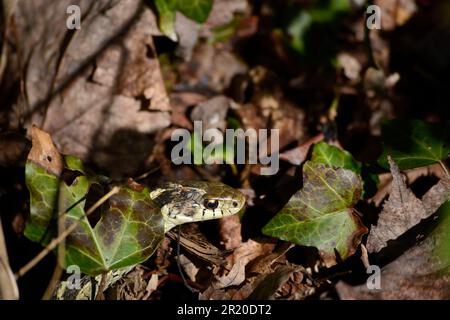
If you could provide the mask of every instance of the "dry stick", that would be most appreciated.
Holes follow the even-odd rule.
[[[71,224],[68,228],[63,231],[58,237],[53,239],[44,249],[23,267],[15,274],[16,280],[25,274],[38,263],[62,241],[77,227],[80,222],[82,218],[89,216],[92,213],[113,195],[119,192],[120,188],[116,186],[112,188],[112,190],[107,193],[92,206],[89,209],[84,216],[80,217],[80,219]],[[63,215],[63,212],[59,213]]]
[[[103,273],[101,276],[101,280],[99,285],[98,290],[95,297],[95,300],[105,300],[105,298],[103,292],[105,291],[107,284],[107,273]]]
[[[45,292],[42,297],[42,300],[50,300],[54,292],[63,273],[63,269],[58,262],[57,262],[53,273]]]
[[[63,241],[58,245],[57,254],[58,258],[52,276],[42,297],[42,300],[50,300],[52,296],[58,285],[60,279],[63,273],[63,269],[60,264],[61,261],[64,261],[65,253],[65,241]],[[63,215],[58,215],[57,220],[57,225],[58,225],[57,229],[58,231],[57,236],[59,236],[65,228],[65,222],[63,218],[65,214],[80,203],[81,203],[81,199],[85,199],[87,197],[83,197],[78,201],[76,202],[65,211]]]
[[[133,179],[136,181],[142,180],[146,178],[150,175],[156,172],[160,169],[160,166],[158,166],[154,168]]]
[[[178,228],[177,248],[177,256],[176,260],[178,269],[185,286],[188,289],[193,293],[197,292],[188,284],[188,283],[187,279],[186,279],[183,271],[182,268],[180,260],[180,247],[181,229],[181,225],[179,225]]]
[[[448,176],[450,175],[449,170],[444,162],[442,160],[440,161],[439,162],[439,163],[441,166],[446,175]]]

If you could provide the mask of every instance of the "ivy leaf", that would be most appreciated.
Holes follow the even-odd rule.
[[[150,199],[149,191],[145,188],[140,191],[123,186],[118,193],[112,196],[108,202],[108,209],[104,213],[93,229],[86,217],[81,204],[71,209],[65,217],[66,228],[79,220],[78,227],[66,238],[66,252],[64,266],[78,264],[82,272],[91,275],[96,275],[108,271],[140,263],[148,259],[154,252],[164,237],[164,229],[163,220],[158,208]],[[77,190],[87,182],[84,176],[80,176],[76,182],[71,186],[63,188],[64,205],[70,205],[75,199],[71,195],[77,194]]]
[[[408,121],[402,120],[391,120],[384,123],[382,127],[382,138],[384,142],[384,147],[383,152],[378,161],[381,166],[385,168],[389,168],[387,157],[389,154],[401,170],[409,169],[429,165],[446,159],[450,152],[450,121],[438,124],[438,123],[433,124],[418,120],[412,120]]]
[[[25,236],[31,240],[46,245],[54,235],[49,229],[50,222],[54,219],[58,199],[59,179],[63,169],[63,160],[57,149],[53,143],[49,134],[34,127],[31,129],[32,143],[32,147],[28,156],[25,169],[25,181],[30,194],[30,216],[24,231]]]
[[[187,17],[199,23],[204,23],[207,19],[212,8],[213,2],[212,0],[193,0],[189,1],[183,0],[166,0],[169,5],[173,10],[177,10],[184,14]]]
[[[93,226],[86,215],[85,210],[86,197],[92,184],[99,182],[86,176],[82,163],[78,158],[71,156],[61,157],[48,134],[34,127],[32,133],[33,146],[30,152],[26,166],[26,183],[30,193],[30,218],[27,222],[25,234],[30,240],[46,245],[57,233],[57,226],[61,225],[67,228],[76,223],[76,229],[65,239],[64,260],[59,262],[65,267],[74,264],[79,266],[82,272],[93,276],[105,272],[143,262],[151,256],[164,237],[164,222],[158,206],[151,201],[148,189],[138,185],[128,185],[120,186],[119,192],[111,197],[105,204],[99,221]],[[62,214],[61,218],[63,223],[57,223],[57,213]],[[70,174],[70,179],[66,179],[66,173]]]
[[[178,38],[175,29],[175,25],[176,11],[168,5],[168,1],[164,0],[155,0],[155,5],[159,13],[159,27],[162,32],[170,39],[175,42],[179,39]]]
[[[344,260],[355,252],[363,234],[367,233],[367,228],[362,224],[359,218],[354,212],[353,207],[360,198],[362,190],[362,182],[358,175],[351,171],[343,168],[337,168],[314,162],[308,160],[303,166],[303,188],[294,195],[287,204],[262,230],[264,234],[305,246],[312,246],[318,249],[326,265],[331,266],[336,263],[335,249],[339,254],[340,258]]]
[[[207,19],[212,8],[213,3],[212,0],[193,0],[189,1],[183,0],[155,0],[155,5],[159,13],[159,26],[162,32],[173,41],[177,41],[177,36],[175,28],[176,11],[179,11],[187,17],[199,23],[204,23]]]
[[[312,161],[325,164],[331,166],[347,169],[359,174],[361,173],[361,163],[355,160],[351,154],[348,151],[337,148],[322,141],[314,145],[312,153]]]
[[[327,165],[351,170],[363,178],[364,186],[361,198],[368,198],[375,194],[378,188],[379,182],[378,174],[373,173],[367,165],[355,160],[351,154],[347,151],[321,141],[314,145],[311,160],[318,163],[322,163]]]

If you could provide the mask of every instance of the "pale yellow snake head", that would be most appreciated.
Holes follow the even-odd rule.
[[[216,219],[238,213],[243,207],[245,203],[245,196],[239,191],[219,182],[191,181],[181,181],[177,182],[169,182],[160,187],[153,190],[150,195],[153,201],[161,207],[161,212],[165,221],[165,232],[178,225],[185,223]]]

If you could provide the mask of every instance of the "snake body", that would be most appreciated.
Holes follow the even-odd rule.
[[[239,191],[219,182],[191,181],[166,182],[150,192],[150,198],[160,209],[164,225],[164,233],[181,224],[221,218],[235,214],[241,210],[245,203],[245,196]],[[53,297],[56,299],[89,299],[92,295],[92,282],[86,277],[81,280],[81,287],[72,289],[68,286],[66,281],[60,282]],[[128,267],[111,271],[105,277],[109,287],[113,284],[134,267]],[[102,276],[96,276],[97,288]]]

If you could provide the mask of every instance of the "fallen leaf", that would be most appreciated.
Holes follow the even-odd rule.
[[[320,134],[315,136],[311,138],[301,145],[293,149],[291,149],[280,154],[280,159],[290,162],[290,163],[295,165],[299,165],[305,161],[306,161],[308,153],[312,145],[316,144],[324,139],[324,135],[322,133]]]
[[[214,128],[218,129],[224,133],[227,125],[226,118],[227,114],[230,104],[230,100],[225,96],[220,95],[212,98],[206,101],[202,102],[195,106],[191,113],[190,117],[192,121],[201,121],[203,130]]]
[[[273,300],[275,295],[278,290],[289,278],[293,272],[302,270],[298,267],[285,265],[281,265],[272,273],[268,275],[261,281],[248,298],[250,300]]]
[[[260,243],[250,239],[249,240],[241,244],[241,246],[234,250],[233,254],[226,258],[228,262],[227,267],[230,271],[225,275],[221,276],[217,276],[212,285],[214,289],[221,289],[226,288],[231,286],[235,286],[239,285],[245,281],[246,277],[246,265],[251,261],[260,256],[265,254],[273,249],[274,245],[270,243]]]
[[[233,215],[231,216],[225,217],[219,220],[218,225],[219,223],[219,233],[223,244],[226,250],[233,250],[239,247],[242,243],[242,238],[241,231],[242,227],[239,215]]]
[[[69,30],[59,27],[65,24],[67,17],[66,9],[74,1],[63,0],[49,6],[49,0],[40,0],[31,2],[20,1],[14,17],[17,23],[17,38],[21,45],[21,55],[27,100],[18,100],[17,111],[26,115],[27,123],[39,124],[51,135],[62,153],[76,155],[85,161],[90,160],[116,177],[133,175],[140,171],[151,153],[153,143],[150,136],[170,124],[170,106],[153,43],[153,35],[160,35],[153,12],[138,0],[122,1],[104,0],[94,1],[81,0],[76,3],[82,8],[82,28],[68,35]],[[40,12],[39,22],[35,16],[35,12]]]
[[[438,211],[439,221],[436,228],[421,242],[408,249],[401,255],[392,262],[381,268],[381,289],[369,289],[366,284],[356,286],[352,286],[342,281],[335,286],[341,299],[374,300],[396,300],[400,299],[409,300],[422,300],[427,299],[446,300],[450,299],[450,257],[448,253],[448,246],[450,223],[450,201]],[[440,251],[444,248],[445,252]]]
[[[196,280],[196,276],[199,270],[191,260],[184,255],[182,254],[178,256],[180,264],[186,274],[191,281],[195,282]]]
[[[443,202],[450,198],[450,179],[446,177],[440,180],[441,181],[428,191],[420,201],[407,186],[394,160],[388,156],[393,179],[390,196],[386,203],[383,205],[383,209],[379,216],[378,224],[372,227],[368,237],[367,248],[369,252],[377,252],[387,246],[387,242],[397,238],[422,220],[428,217],[436,211]]]
[[[28,161],[29,161],[40,167],[49,173],[57,177],[61,175],[64,166],[62,157],[58,150],[54,144],[51,137],[47,132],[43,131],[38,128],[33,126],[31,131],[32,141],[32,147],[28,155]]]
[[[343,53],[338,54],[337,58],[339,65],[343,69],[345,76],[349,79],[354,81],[358,81],[360,77],[361,69],[361,65],[359,61],[354,57],[350,54],[345,52],[341,52]]]

